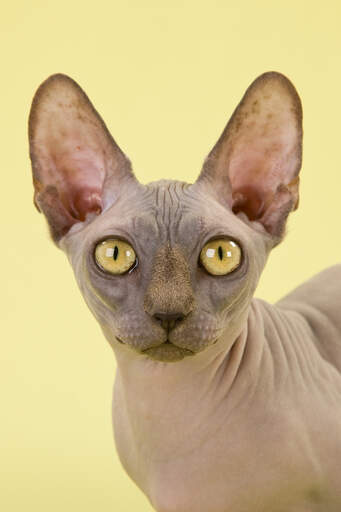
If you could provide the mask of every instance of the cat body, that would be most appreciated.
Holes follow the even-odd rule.
[[[341,264],[328,268],[273,305],[252,296],[271,250],[284,238],[286,217],[298,206],[298,173],[301,165],[302,113],[298,95],[289,80],[277,73],[265,73],[250,86],[217,143],[205,161],[202,172],[193,185],[168,179],[141,185],[133,175],[129,161],[116,144],[82,90],[68,77],[56,74],[43,83],[34,98],[30,118],[30,146],[37,208],[46,215],[53,240],[67,254],[82,294],[114,352],[117,362],[113,401],[113,421],[115,442],[123,467],[159,512],[339,512],[341,503]]]

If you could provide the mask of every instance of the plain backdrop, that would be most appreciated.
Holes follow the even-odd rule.
[[[293,81],[302,99],[304,115],[304,147],[299,209],[290,216],[286,238],[272,253],[255,295],[272,302],[325,267],[341,261],[340,199],[341,179],[340,123],[341,107],[341,67],[340,2],[259,1],[107,1],[19,1],[2,3],[0,11],[1,78],[0,82],[1,240],[0,450],[0,510],[6,512],[153,511],[148,501],[123,470],[115,450],[111,424],[111,397],[116,367],[113,354],[81,296],[66,258],[50,241],[44,217],[32,205],[33,194],[27,136],[27,121],[31,100],[39,84],[52,73],[61,72],[68,74],[82,86],[107,124],[117,142],[132,161],[136,175],[143,183],[161,178],[173,178],[193,182],[199,173],[203,160],[219,136],[248,85],[261,73],[272,70],[281,71]]]

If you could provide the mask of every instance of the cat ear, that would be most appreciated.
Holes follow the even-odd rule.
[[[84,92],[75,81],[63,74],[55,74],[41,84],[34,97],[29,118],[29,139],[34,188],[34,202],[37,208],[45,214],[49,225],[52,238],[56,242],[69,231],[72,225],[80,221],[84,221],[89,213],[99,214],[114,202],[122,186],[129,181],[137,181],[132,172],[130,162],[114,141],[103,121]]]
[[[201,173],[197,181],[210,183],[219,199],[229,206],[234,213],[244,212],[250,220],[256,220],[262,224],[268,233],[277,240],[282,238],[288,213],[298,207],[299,195],[298,188],[302,154],[302,111],[300,99],[293,85],[284,75],[274,72],[268,72],[257,78],[247,90],[218,141],[206,159]]]

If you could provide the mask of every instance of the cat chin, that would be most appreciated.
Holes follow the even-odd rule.
[[[195,354],[193,351],[183,348],[177,346],[169,342],[166,342],[156,347],[152,347],[143,351],[143,354],[156,361],[165,362],[176,362],[181,360],[188,356],[192,356]]]

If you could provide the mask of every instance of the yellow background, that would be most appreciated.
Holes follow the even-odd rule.
[[[152,508],[144,496],[125,474],[114,449],[111,425],[111,394],[115,371],[114,357],[76,287],[72,272],[63,253],[50,243],[44,218],[34,208],[27,138],[27,119],[31,100],[38,85],[50,74],[58,72],[69,74],[83,87],[106,122],[117,142],[132,160],[137,177],[143,182],[167,177],[194,181],[200,170],[202,161],[217,139],[246,88],[254,78],[265,71],[276,70],[286,74],[294,83],[303,101],[305,134],[300,207],[290,218],[286,240],[271,255],[256,295],[272,302],[323,268],[340,261],[341,167],[340,137],[341,89],[340,2],[259,1],[112,1],[32,0],[2,3],[0,16],[1,80],[1,276],[0,417],[0,509],[6,512],[136,511],[151,512]]]

